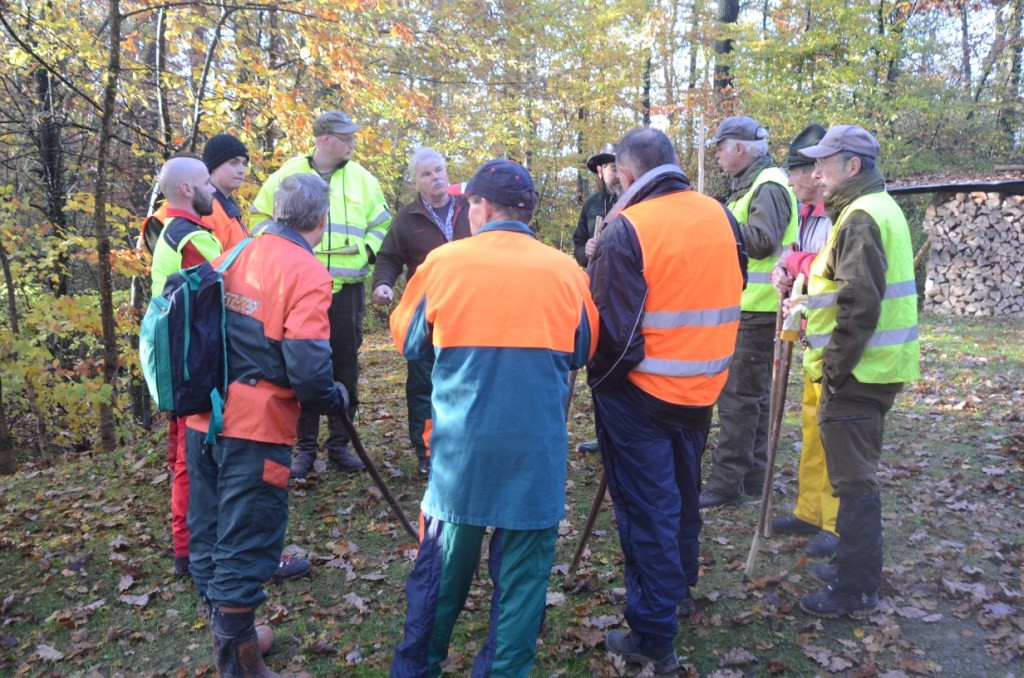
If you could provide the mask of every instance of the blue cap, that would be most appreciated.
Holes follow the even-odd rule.
[[[537,206],[538,194],[533,181],[528,171],[517,163],[502,159],[494,159],[483,164],[466,186],[466,195],[478,195],[500,205],[524,208],[532,211]]]

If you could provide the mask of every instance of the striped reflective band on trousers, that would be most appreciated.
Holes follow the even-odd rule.
[[[648,312],[644,316],[641,326],[650,329],[674,329],[690,327],[712,327],[740,321],[740,306],[733,306],[721,309]],[[712,376],[723,372],[728,369],[732,358],[731,354],[722,358],[701,361],[652,358],[645,358],[634,370],[638,372],[673,377]]]
[[[916,325],[910,327],[893,329],[874,333],[866,346],[871,347],[876,347],[896,345],[918,340],[919,329]],[[916,283],[913,279],[887,285],[882,301],[904,297],[917,296]],[[838,295],[835,291],[826,294],[811,295],[806,302],[807,309],[822,309],[836,306]],[[831,333],[805,336],[804,343],[810,348],[823,348],[829,344]]]

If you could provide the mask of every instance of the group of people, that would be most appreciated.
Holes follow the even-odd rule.
[[[907,226],[875,165],[879,144],[859,126],[809,127],[794,142],[782,171],[768,155],[766,130],[749,117],[726,118],[711,141],[719,163],[734,179],[727,206],[692,189],[668,137],[654,128],[635,129],[588,161],[601,189],[585,203],[574,239],[574,259],[538,241],[529,227],[539,197],[529,170],[510,160],[489,160],[460,191],[450,187],[443,157],[431,149],[417,149],[408,166],[416,197],[392,218],[377,179],[351,159],[359,126],[342,111],[328,111],[313,121],[313,152],[288,161],[265,181],[250,210],[251,241],[225,272],[229,382],[222,434],[210,445],[203,414],[173,424],[169,455],[175,468],[172,501],[176,564],[191,574],[210,620],[217,671],[224,676],[266,675],[254,624],[264,581],[309,573],[308,560],[282,558],[289,478],[305,478],[317,457],[320,416],[328,416],[327,457],[346,472],[363,466],[350,449],[344,419],[355,415],[366,278],[372,266],[371,300],[389,306],[403,270],[408,283],[391,316],[392,338],[409,365],[406,386],[410,438],[425,485],[418,556],[406,583],[407,615],[391,668],[392,676],[438,675],[489,533],[488,568],[494,584],[488,637],[475,659],[473,675],[526,675],[532,666],[564,503],[568,444],[564,413],[574,372],[585,367],[593,395],[597,438],[580,446],[600,453],[615,511],[625,567],[627,631],[609,631],[605,647],[630,662],[650,663],[659,675],[679,669],[673,642],[699,572],[700,511],[758,492],[765,474],[764,450],[776,310],[799,272],[808,280],[803,444],[798,506],[775,520],[775,531],[834,535],[833,561],[812,570],[825,586],[800,601],[805,611],[830,617],[876,606],[883,552],[877,471],[884,417],[901,385],[917,376],[916,299]],[[244,179],[248,153],[235,137],[217,134],[200,157],[173,157],[161,169],[160,186],[168,205],[153,260],[154,295],[173,271],[207,259],[219,263],[249,232],[231,195]],[[720,434],[711,477],[702,492],[701,461],[717,403]]]

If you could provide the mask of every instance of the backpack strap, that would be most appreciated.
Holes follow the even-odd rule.
[[[223,432],[223,410],[226,394],[222,396],[216,387],[211,392],[211,410],[209,426],[205,442],[209,444],[216,444],[218,435]],[[252,242],[253,238],[248,237],[235,246],[215,270],[222,275],[233,263],[242,250]],[[227,339],[225,314],[222,314],[221,323],[222,321],[221,334],[224,340],[224,358],[225,370],[227,363],[227,350],[226,345]]]

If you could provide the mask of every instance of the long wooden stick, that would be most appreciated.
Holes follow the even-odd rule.
[[[771,524],[768,518],[771,511],[775,461],[784,410],[792,352],[792,342],[783,340],[781,335],[783,316],[783,297],[780,295],[776,321],[776,335],[772,375],[767,456],[764,480],[757,524],[744,570],[744,579],[751,577],[762,536],[772,537]]]
[[[349,435],[356,453],[364,465],[394,514],[408,534],[415,540],[419,542],[419,532],[412,526],[401,507],[387,486],[367,453],[355,428],[346,411],[342,410],[341,415],[342,421]]]
[[[587,520],[581,534],[580,539],[562,585],[563,589],[571,589],[574,583],[575,575],[591,535],[603,502],[608,483],[606,474],[602,472],[596,495],[589,512]]]

